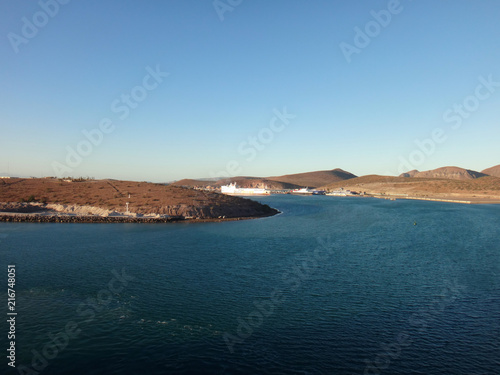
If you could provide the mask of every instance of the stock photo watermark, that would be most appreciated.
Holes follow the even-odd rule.
[[[214,9],[218,16],[220,21],[224,21],[225,17],[224,14],[228,12],[233,12],[237,6],[238,7],[244,1],[242,0],[214,0],[212,4],[214,8]]]
[[[6,35],[10,43],[13,50],[16,54],[20,51],[19,46],[28,44],[30,40],[36,37],[43,28],[46,27],[50,20],[51,19],[57,16],[62,6],[68,4],[71,0],[40,0],[38,3],[39,9],[29,17],[22,17],[21,20],[22,25],[19,33],[11,32]]]
[[[66,149],[67,153],[64,162],[53,161],[51,165],[54,172],[59,178],[69,174],[82,163],[83,159],[88,156],[103,142],[105,135],[109,135],[116,129],[116,125],[112,119],[105,117],[100,120],[98,126],[90,130],[82,130],[83,139],[77,143],[75,147],[67,146]],[[140,103],[147,99],[149,92],[158,88],[159,86],[170,73],[161,71],[158,64],[154,69],[148,65],[145,69],[147,73],[143,78],[140,85],[135,86],[128,92],[123,94],[118,98],[112,101],[110,105],[111,112],[118,116],[119,120],[123,121],[128,118],[132,110],[136,109]]]
[[[224,332],[223,339],[230,353],[234,353],[235,349],[235,345],[243,343],[247,339],[264,323],[265,318],[269,318],[279,306],[287,300],[286,292],[295,292],[300,288],[303,282],[309,278],[320,265],[321,263],[326,261],[334,252],[335,246],[330,236],[325,239],[317,238],[318,246],[303,260],[297,262],[280,276],[283,286],[274,288],[267,299],[263,300],[254,300],[252,304],[256,307],[245,318],[237,317],[238,324],[234,333]]]
[[[15,368],[16,356],[16,318],[17,314],[16,309],[16,268],[15,264],[7,265],[7,278],[8,282],[7,287],[8,293],[7,304],[8,310],[7,314],[9,326],[7,337],[9,341],[9,347],[7,350],[8,365]]]
[[[288,113],[285,106],[281,111],[275,108],[273,111],[274,116],[271,119],[267,127],[264,127],[259,130],[256,135],[249,136],[246,140],[240,143],[237,148],[238,154],[247,162],[252,162],[257,157],[258,153],[264,150],[274,139],[276,134],[280,133],[285,130],[290,123],[290,120],[294,119],[298,116]],[[242,172],[243,168],[240,161],[234,159],[227,162],[224,170],[222,170],[216,173],[210,172],[211,178],[225,177],[227,178],[236,176]]]
[[[53,360],[68,347],[70,341],[78,338],[82,331],[81,325],[94,321],[96,314],[100,312],[113,301],[115,294],[121,293],[124,289],[135,277],[127,274],[123,267],[120,274],[115,270],[111,271],[113,277],[108,283],[106,287],[98,291],[95,298],[87,298],[86,301],[79,304],[76,310],[77,316],[87,318],[84,320],[67,322],[61,330],[54,334],[48,332],[48,340],[40,350],[31,349],[32,356],[31,365],[20,365],[16,367],[20,375],[37,375],[43,372],[49,365],[49,361]]]
[[[452,282],[446,280],[443,288],[439,296],[434,298],[429,306],[419,309],[418,313],[413,313],[408,320],[409,327],[418,328],[418,334],[424,334],[431,324],[439,315],[443,313],[446,308],[462,296],[462,292],[466,288],[458,284],[456,280]],[[381,349],[373,360],[365,360],[366,365],[363,374],[366,375],[380,375],[382,371],[388,369],[392,361],[395,361],[399,359],[404,349],[408,349],[412,344],[414,339],[416,339],[415,334],[411,335],[410,328],[397,334],[393,342],[381,344]]]
[[[378,10],[380,11],[371,10],[370,13],[372,19],[369,21],[361,28],[357,26],[354,29],[354,35],[352,43],[340,42],[339,46],[347,62],[352,63],[352,54],[360,54],[363,50],[369,46],[373,39],[379,36],[383,30],[389,26],[394,16],[400,14],[404,9],[403,5],[401,4],[399,0],[389,0],[386,9]]]
[[[474,90],[473,94],[466,96],[463,100],[458,103],[454,103],[451,107],[445,110],[442,116],[443,121],[454,131],[461,129],[464,120],[468,119],[471,115],[479,110],[481,103],[491,98],[500,87],[500,81],[495,81],[491,73],[486,79],[483,75],[478,77],[478,84]],[[436,152],[438,146],[447,141],[449,130],[439,127],[435,127],[431,132],[429,137],[422,140],[418,139],[414,141],[416,147],[409,153],[407,157],[400,156],[398,170],[399,174],[416,169],[425,162],[425,160]]]

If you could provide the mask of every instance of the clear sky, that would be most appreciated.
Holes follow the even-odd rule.
[[[412,166],[422,171],[452,164],[479,171],[500,163],[500,2],[496,0],[473,1],[397,0],[386,1],[278,0],[163,1],[141,0],[55,0],[29,1],[3,0],[0,5],[0,174],[35,176],[57,175],[160,181],[230,174],[264,176],[339,168],[358,174],[395,174]]]

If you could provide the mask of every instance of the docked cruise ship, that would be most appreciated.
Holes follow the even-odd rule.
[[[291,191],[290,190],[290,194],[305,195],[311,195],[313,194],[313,190],[310,190],[310,189],[306,187],[307,188],[295,189]]]
[[[232,183],[228,185],[221,186],[221,193],[231,195],[247,196],[256,195],[270,195],[270,191],[268,189],[262,188],[241,188],[237,187],[236,183]]]

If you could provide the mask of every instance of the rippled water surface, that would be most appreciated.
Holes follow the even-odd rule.
[[[500,206],[489,205],[477,206],[415,201],[392,201],[358,198],[272,196],[259,199],[284,213],[271,218],[221,223],[185,224],[20,224],[0,223],[0,264],[16,264],[17,273],[16,364],[43,374],[421,374],[498,374],[500,370]],[[1,368],[10,371],[5,356]]]

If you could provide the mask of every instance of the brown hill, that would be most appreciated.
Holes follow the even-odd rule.
[[[500,177],[500,165],[495,166],[484,170],[480,173],[483,173],[491,176]]]
[[[199,180],[191,179],[184,179],[168,184],[171,186],[193,187],[207,186],[211,184],[213,182]]]
[[[180,180],[170,184],[174,186],[197,187],[206,187],[210,186],[215,188],[232,183],[236,183],[238,187],[251,188],[265,188],[273,190],[295,189],[303,186],[300,186],[288,183],[270,180],[265,178],[257,177],[238,176],[238,177],[227,178],[216,181],[209,181],[186,179]]]
[[[235,177],[231,178],[220,180],[214,183],[212,186],[220,187],[220,186],[235,182],[239,187],[258,188],[265,188],[273,190],[295,189],[303,186],[301,186],[285,182],[275,181],[267,178],[253,177]]]
[[[197,186],[209,186],[218,187],[235,182],[239,187],[252,188],[266,188],[274,190],[295,189],[305,187],[316,187],[339,181],[342,181],[357,177],[353,174],[337,168],[333,170],[318,171],[270,177],[256,177],[240,176],[213,181],[209,181],[185,179],[173,183],[170,185],[179,186],[186,186],[190,187]]]
[[[400,176],[406,177],[419,178],[440,178],[462,180],[474,179],[486,176],[486,174],[475,171],[462,168],[458,167],[449,166],[447,167],[443,167],[432,170],[426,171],[421,172],[415,171],[408,172]]]
[[[223,215],[227,218],[265,216],[275,213],[276,211],[255,201],[211,192],[202,191],[174,186],[143,182],[108,180],[86,180],[74,181],[51,178],[34,178],[28,179],[15,178],[11,179],[0,179],[0,202],[39,202],[50,204],[89,206],[111,210],[122,213],[126,211],[126,202],[129,202],[129,212],[141,214],[161,214],[174,216],[197,217],[205,219],[216,218]]]
[[[393,183],[401,183],[410,181],[414,181],[403,177],[384,176],[376,175],[368,175],[364,176],[358,177],[351,179],[342,181],[338,181],[333,183],[322,186],[320,188],[328,191],[343,188],[356,191],[361,191],[362,187],[374,185],[383,185]]]
[[[317,187],[340,181],[351,179],[357,177],[353,174],[345,171],[341,169],[337,168],[338,169],[319,171],[302,173],[285,175],[281,176],[269,177],[268,180],[283,182],[305,187]]]

